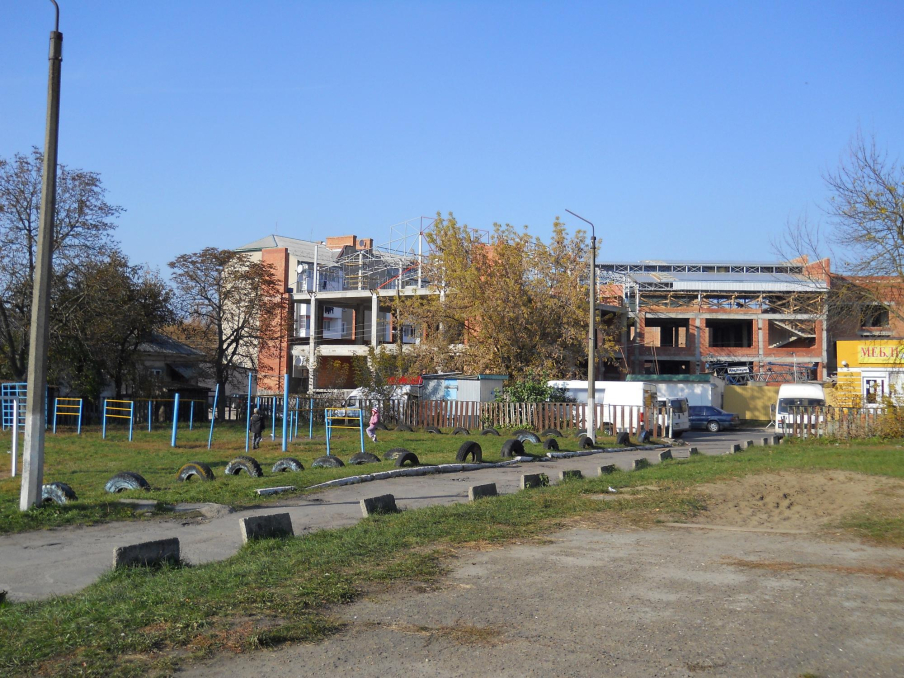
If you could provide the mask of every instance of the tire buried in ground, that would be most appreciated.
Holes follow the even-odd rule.
[[[400,423],[396,428],[396,431],[407,432],[413,432],[414,430],[412,427],[404,423]]]
[[[426,427],[424,430],[425,433],[432,434],[442,434],[442,432],[439,428],[435,427]]]
[[[455,427],[451,433],[453,435],[470,435],[470,434],[469,430],[463,427]]]
[[[298,460],[294,458],[284,458],[277,461],[272,468],[272,473],[289,472],[299,472],[304,470],[303,464]]]
[[[139,474],[132,472],[122,472],[117,474],[108,481],[105,486],[105,491],[109,493],[119,493],[125,491],[142,489],[149,491],[150,487],[146,480]]]
[[[628,432],[624,431],[618,433],[616,437],[616,444],[620,446],[626,446],[630,445],[630,438]]]
[[[547,436],[562,437],[562,433],[557,429],[553,428],[543,430],[541,434],[543,437]]]
[[[513,433],[513,437],[519,440],[523,443],[541,444],[541,440],[539,436],[532,432],[524,430],[520,430]]]
[[[499,431],[494,428],[490,427],[483,429],[480,433],[480,435],[487,435],[500,436],[500,435]]]
[[[406,465],[413,466],[418,466],[420,465],[418,457],[414,453],[410,452],[407,452],[398,456],[395,460],[395,466],[400,468]]]
[[[594,442],[586,435],[582,435],[578,441],[578,445],[579,449],[584,450],[591,449],[595,448]]]
[[[380,458],[373,454],[365,452],[363,453],[358,453],[352,456],[349,461],[349,465],[359,465],[371,463],[379,463],[381,462]]]
[[[386,424],[381,421],[376,424],[375,428],[378,430],[388,431],[390,430]]]
[[[575,436],[579,438],[582,436],[586,436],[588,431],[584,428],[580,429],[578,429],[575,434]]]
[[[476,441],[469,441],[462,444],[459,448],[456,455],[456,462],[463,462],[470,456],[474,463],[482,463],[482,448]]]
[[[520,440],[515,438],[504,441],[501,450],[501,456],[504,458],[508,458],[518,456],[523,456],[525,452],[523,444]]]
[[[551,437],[544,441],[543,445],[543,449],[553,451],[559,451],[559,446],[555,437]]]
[[[243,455],[231,460],[225,469],[225,475],[239,475],[240,471],[245,471],[250,477],[262,477],[263,473],[260,464],[252,457]]]
[[[648,443],[652,436],[649,430],[644,429],[638,435],[638,439],[641,444],[645,444]]]
[[[209,466],[202,462],[193,461],[186,464],[181,467],[178,472],[177,477],[180,482],[185,482],[195,477],[202,481],[212,481],[215,477],[213,472]]]
[[[341,459],[332,455],[325,455],[318,458],[312,463],[312,468],[339,468],[345,466]]]
[[[393,448],[384,454],[383,461],[388,461],[395,460],[399,456],[403,454],[410,453],[409,449],[401,448]]]
[[[68,484],[59,482],[42,485],[42,503],[54,503],[60,505],[77,500],[76,494]]]

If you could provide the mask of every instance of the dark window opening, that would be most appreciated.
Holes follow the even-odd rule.
[[[861,313],[861,327],[889,327],[889,312],[888,308],[880,304],[874,304],[864,307]]]
[[[709,347],[753,347],[753,320],[707,320],[706,324],[709,335]]]
[[[649,318],[646,321],[644,336],[644,345],[655,347],[686,347],[689,328],[689,319],[677,320],[655,319]]]

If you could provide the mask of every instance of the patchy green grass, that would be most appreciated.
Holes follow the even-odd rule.
[[[253,490],[266,487],[295,485],[301,494],[305,488],[332,479],[393,468],[393,462],[329,469],[311,469],[311,462],[326,453],[324,429],[315,427],[313,439],[307,439],[307,432],[289,443],[287,452],[281,452],[281,429],[275,441],[266,433],[260,449],[248,452],[262,465],[265,477],[224,476],[224,468],[234,457],[245,454],[245,429],[240,426],[221,425],[216,428],[212,449],[207,449],[208,429],[204,426],[192,430],[180,429],[177,448],[170,447],[171,428],[162,427],[155,431],[135,430],[132,443],[123,429],[108,431],[108,439],[102,440],[99,429],[85,429],[80,437],[70,433],[48,434],[46,439],[44,483],[61,482],[71,485],[79,500],[65,506],[49,505],[23,513],[18,510],[20,478],[9,478],[9,456],[0,457],[0,534],[67,525],[84,525],[113,520],[153,519],[118,500],[126,497],[153,499],[169,505],[182,502],[214,502],[238,508],[274,501],[294,493],[260,498]],[[484,461],[501,461],[500,449],[506,437],[437,435],[433,434],[380,431],[376,445],[365,437],[365,450],[381,457],[393,447],[404,447],[417,454],[422,464],[452,463],[460,445],[467,440],[478,440],[483,449]],[[104,484],[122,470],[140,473],[151,485],[151,491],[112,495],[104,492]],[[331,453],[346,461],[360,450],[360,436],[357,431],[337,430],[331,441]],[[209,465],[217,478],[212,482],[179,482],[176,475],[180,467],[190,461],[200,461]],[[303,472],[274,474],[269,471],[276,461],[287,456],[298,458],[306,468]],[[577,450],[577,438],[559,438],[562,450]],[[8,431],[0,435],[0,450],[10,449],[10,435]],[[527,444],[527,452],[542,453],[541,446]],[[601,443],[614,445],[614,439],[602,439]]]
[[[806,443],[758,449],[735,455],[670,461],[639,471],[574,481],[467,504],[432,507],[365,519],[353,527],[319,532],[287,540],[273,540],[250,544],[225,561],[194,567],[170,567],[115,571],[78,594],[32,603],[0,604],[0,675],[109,676],[169,675],[181,664],[221,649],[245,650],[291,642],[314,642],[342,628],[329,614],[332,607],[354,600],[363,591],[400,582],[426,582],[440,577],[457,550],[470,546],[532,539],[580,520],[605,525],[627,521],[641,525],[694,515],[702,507],[693,490],[696,485],[765,471],[839,469],[904,478],[904,457],[895,445],[840,446]],[[611,502],[598,500],[609,485],[618,488],[653,484],[663,489]]]

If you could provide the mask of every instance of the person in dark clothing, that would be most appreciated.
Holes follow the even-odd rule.
[[[250,426],[249,430],[252,435],[252,449],[258,449],[262,438],[265,425],[265,419],[260,413],[259,409],[255,408],[252,416],[250,420]]]

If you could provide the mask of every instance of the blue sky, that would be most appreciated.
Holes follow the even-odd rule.
[[[304,238],[351,233],[386,241],[391,223],[448,210],[474,228],[489,228],[494,221],[530,226],[530,232],[545,238],[555,216],[569,208],[597,223],[601,260],[674,259],[775,259],[771,241],[803,213],[818,220],[826,195],[821,175],[837,166],[858,126],[897,157],[904,153],[904,3],[898,2],[309,2],[162,0],[147,3],[60,0],[64,48],[60,161],[102,173],[110,201],[126,207],[117,236],[133,260],[163,267],[174,256],[208,246],[235,247],[272,232]],[[54,10],[47,0],[0,0],[0,157],[43,144],[48,38]]]

